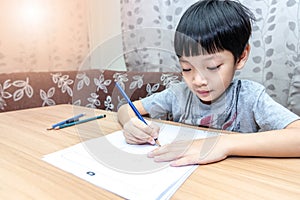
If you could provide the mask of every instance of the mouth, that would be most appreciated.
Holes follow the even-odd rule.
[[[210,95],[212,91],[208,90],[196,90],[196,94],[197,93],[199,97],[206,97],[210,96]]]

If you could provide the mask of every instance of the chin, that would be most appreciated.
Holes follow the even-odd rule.
[[[214,101],[210,98],[203,98],[202,96],[202,98],[198,96],[199,100],[203,103],[206,104],[210,104]]]
[[[206,100],[202,100],[200,99],[202,103],[209,105],[213,102],[212,101]]]

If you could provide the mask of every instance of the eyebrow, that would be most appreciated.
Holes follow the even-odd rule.
[[[180,58],[179,57],[179,62],[184,62],[188,63],[190,62],[184,59]]]

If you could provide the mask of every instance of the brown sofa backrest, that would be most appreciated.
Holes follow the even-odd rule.
[[[44,106],[48,106],[60,104],[72,104],[89,107],[102,109],[116,111],[121,104],[125,103],[125,100],[117,90],[114,83],[117,81],[121,84],[132,101],[142,98],[164,89],[171,84],[182,80],[181,74],[173,72],[132,72],[108,70],[88,70],[84,71],[43,72],[30,72],[6,74],[0,74],[0,112],[16,110]]]

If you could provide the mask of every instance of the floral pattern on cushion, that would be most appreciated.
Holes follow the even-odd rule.
[[[82,71],[77,74],[77,79],[75,82],[75,86],[73,100],[73,104],[78,105],[115,111],[123,104],[127,102],[125,100],[116,88],[114,83],[118,82],[125,91],[130,99],[133,101],[150,95],[156,92],[162,91],[164,89],[168,87],[172,84],[182,81],[182,77],[180,73],[168,72],[130,72],[109,70],[99,71],[90,70],[88,71]],[[84,85],[82,77],[85,77],[85,83]]]
[[[182,81],[181,73],[167,72],[132,72],[108,70],[86,70],[84,71],[43,72],[30,72],[6,74],[0,74],[0,112],[45,106],[50,106],[60,104],[71,104],[88,107],[108,110],[117,111],[118,107],[126,102],[119,92],[115,87],[114,83],[118,81],[125,90],[127,94],[132,100],[136,100],[145,97],[162,90],[168,87],[172,84]]]

